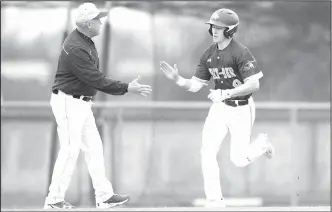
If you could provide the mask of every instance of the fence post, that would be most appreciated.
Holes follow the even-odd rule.
[[[317,172],[316,166],[317,164],[317,141],[314,140],[317,139],[318,135],[318,129],[317,125],[320,124],[316,121],[314,121],[310,123],[311,133],[311,137],[310,141],[311,147],[311,160],[310,169],[311,167],[310,174],[311,174],[310,179],[310,183],[309,192],[315,192],[315,187]]]
[[[297,150],[297,138],[298,140],[297,131],[297,125],[298,125],[297,121],[298,109],[296,108],[291,108],[290,111],[290,128],[292,129],[293,135],[292,133],[291,148],[291,158],[292,176],[291,180],[292,184],[290,194],[290,205],[293,206],[297,206],[299,201],[299,190],[298,192],[299,185],[298,187],[299,181],[298,169]]]

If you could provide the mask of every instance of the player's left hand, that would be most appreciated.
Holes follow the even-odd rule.
[[[168,62],[162,61],[160,63],[160,70],[164,73],[166,77],[175,82],[179,79],[179,75],[178,70],[176,64],[174,64],[174,68],[167,63]]]
[[[214,103],[221,102],[226,99],[230,98],[231,93],[229,89],[228,90],[224,90],[218,89],[216,90],[210,89],[210,95],[209,93],[208,98],[214,102]]]

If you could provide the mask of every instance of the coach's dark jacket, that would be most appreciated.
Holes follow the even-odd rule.
[[[65,93],[75,95],[94,96],[97,92],[97,90],[114,95],[122,95],[126,93],[128,88],[128,83],[124,83],[119,81],[115,81],[108,78],[101,72],[99,70],[99,57],[94,43],[91,39],[75,29],[66,39],[63,44],[60,56],[59,57],[58,66],[52,90],[60,90]]]

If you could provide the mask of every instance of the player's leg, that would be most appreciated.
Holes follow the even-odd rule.
[[[240,106],[236,108],[233,108],[232,117],[230,121],[229,128],[231,136],[230,151],[230,158],[234,165],[238,167],[243,167],[249,164],[250,160],[249,161],[247,153],[250,142],[252,124],[252,113],[249,106]]]
[[[232,118],[230,121],[229,128],[231,135],[231,142],[230,157],[232,162],[238,167],[243,167],[249,164],[262,155],[266,153],[267,149],[268,141],[264,140],[265,136],[259,136],[255,142],[250,143],[251,139],[251,134],[252,128],[255,118],[255,106],[251,99],[249,105],[233,108]]]
[[[103,144],[95,122],[95,119],[92,110],[90,109],[88,117],[84,126],[83,134],[83,138],[82,149],[85,155],[85,159],[92,181],[95,192],[96,204],[97,208],[108,208],[113,207],[117,205],[122,204],[128,201],[129,197],[124,195],[120,195],[114,194],[113,188],[111,182],[107,179],[106,175],[104,159],[103,148]]]
[[[87,108],[79,102],[81,100],[70,98],[64,95],[58,94],[59,95],[53,94],[51,100],[52,111],[53,111],[57,124],[57,128],[60,144],[60,148],[56,162],[53,170],[52,181],[49,187],[49,192],[45,202],[45,207],[47,208],[52,207],[67,208],[72,206],[65,203],[64,200],[65,194],[70,182],[76,163],[79,154],[81,143],[83,125]]]
[[[263,153],[269,159],[273,157],[274,153],[274,148],[269,139],[266,133],[260,133],[250,144],[247,151],[248,157],[250,161],[251,162],[252,162],[261,156],[263,151]],[[252,126],[253,126],[255,119],[255,111],[256,111],[254,102],[252,96],[249,100],[250,112],[251,110],[252,123],[251,121]]]
[[[224,106],[221,104],[213,104],[211,107],[203,128],[202,139],[201,156],[202,174],[203,172],[204,187],[206,198],[209,201],[207,202],[220,201],[223,197],[221,190],[219,172],[219,168],[217,159],[217,155],[221,144],[225,136],[227,135],[228,129],[226,125],[223,121],[224,120],[223,113]]]

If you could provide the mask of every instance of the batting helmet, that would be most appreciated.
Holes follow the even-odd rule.
[[[227,28],[223,32],[226,38],[231,38],[237,30],[239,23],[239,18],[237,14],[233,11],[229,9],[223,8],[224,9],[220,9],[214,12],[210,18],[210,20],[205,24],[210,24],[209,32],[212,37],[212,25],[215,25],[221,27],[225,27]]]

